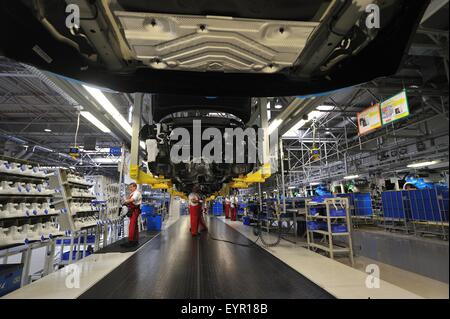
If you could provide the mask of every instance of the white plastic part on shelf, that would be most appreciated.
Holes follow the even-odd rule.
[[[35,231],[34,225],[28,224],[24,224],[23,226],[22,224],[22,228],[21,232],[25,238],[25,243],[27,243],[30,241],[36,241],[41,239],[40,236],[36,230]]]
[[[94,197],[94,196],[89,190],[85,189],[73,188],[71,193],[72,197]]]
[[[52,238],[58,236],[64,235],[64,231],[61,231],[57,226],[57,225],[49,221],[43,224],[39,223],[35,225],[39,230],[39,234],[41,235],[41,239]]]
[[[3,246],[8,245],[8,237],[7,233],[9,230],[8,228],[4,228],[0,227],[0,246]]]
[[[16,226],[15,225],[8,228],[7,227],[6,237],[6,241],[5,245],[16,244],[26,243],[25,240],[26,240],[26,236],[22,231],[22,227]],[[0,244],[4,244],[2,243],[0,243]]]
[[[76,215],[74,214],[81,212],[86,212],[93,211],[93,209],[90,203],[80,203],[74,202],[73,204],[72,202],[70,209],[72,213],[72,215]]]
[[[42,203],[41,207],[41,211],[42,209],[44,215],[52,215],[57,214],[57,211],[53,208],[51,208],[49,203],[45,202],[46,203]]]
[[[18,209],[19,205],[16,203],[5,203],[7,204],[1,205],[0,210],[0,219],[13,218],[19,217],[21,212]]]
[[[46,172],[43,170],[41,170],[37,167],[30,165],[23,164],[12,162],[10,163],[6,161],[2,160],[0,162],[0,173],[6,173],[20,175],[25,177],[42,178],[46,177]]]
[[[18,192],[17,188],[14,188],[13,183],[8,181],[1,181],[0,184],[0,195],[10,195]]]
[[[10,170],[8,162],[3,160],[0,160],[0,173],[6,173]]]
[[[30,224],[25,224],[19,227],[17,226],[13,226],[6,228],[0,228],[0,246],[3,246],[17,244],[26,244],[32,241],[40,241],[55,237],[64,235],[64,232],[59,230],[57,226],[51,222],[44,223]]]
[[[20,203],[19,204],[17,210],[19,212],[18,216],[24,217],[25,216],[35,216],[37,215],[37,211],[33,210],[31,207],[31,203],[27,203],[24,202]]]
[[[74,221],[74,223],[76,228],[79,229],[88,227],[92,227],[98,225],[99,221],[95,216],[87,216],[89,217],[77,218]]]
[[[92,183],[91,183],[87,181],[83,178],[79,176],[72,174],[68,174],[68,179],[67,177],[68,182],[82,185],[89,186],[89,187],[93,186]]]

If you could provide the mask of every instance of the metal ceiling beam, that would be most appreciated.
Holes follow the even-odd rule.
[[[425,12],[420,23],[423,24],[429,20],[429,19],[446,5],[448,4],[449,0],[432,0],[429,6]]]
[[[52,82],[61,89],[74,100],[84,107],[82,108],[91,113],[112,131],[111,135],[115,137],[119,141],[123,141],[129,143],[131,142],[131,137],[125,132],[123,128],[119,126],[115,120],[108,114],[104,111],[102,107],[92,98],[88,99],[79,84],[72,83],[62,78],[55,76],[51,74],[46,74]]]

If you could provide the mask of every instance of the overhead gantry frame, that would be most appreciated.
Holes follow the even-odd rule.
[[[132,133],[130,157],[130,178],[134,180],[138,184],[142,185],[143,184],[149,185],[153,189],[164,189],[172,191],[172,183],[170,179],[165,179],[164,176],[154,176],[141,170],[139,165],[140,155],[140,143],[139,134],[141,126],[141,119],[144,93],[136,93],[135,96],[134,106],[132,116]]]

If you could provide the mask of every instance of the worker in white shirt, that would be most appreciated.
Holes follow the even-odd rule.
[[[238,200],[237,194],[235,193],[231,196],[230,200],[231,204],[230,203],[231,212],[231,216],[230,216],[232,221],[236,221],[237,219]]]
[[[228,195],[225,198],[225,215],[226,219],[229,219],[230,217],[230,207],[231,203],[230,198]]]
[[[198,235],[199,226],[201,226],[207,231],[208,229],[203,219],[202,213],[203,209],[202,205],[203,201],[200,194],[200,189],[199,185],[194,185],[192,192],[189,195],[189,208],[191,228],[191,233],[193,237]]]
[[[142,195],[137,188],[137,184],[133,182],[133,183],[129,184],[130,195],[128,197],[123,203],[128,207],[128,211],[131,213],[129,227],[128,243],[124,245],[130,247],[138,245],[139,238],[138,223],[138,218],[141,213],[140,207],[142,203]]]

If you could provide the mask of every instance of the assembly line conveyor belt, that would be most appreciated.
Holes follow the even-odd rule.
[[[205,232],[196,238],[192,238],[189,231],[189,217],[183,217],[173,225],[154,238],[118,267],[80,296],[80,298],[184,298],[192,299],[209,298],[247,299],[274,298],[308,299],[333,298],[330,294],[260,247],[255,245],[247,247],[214,240]],[[249,240],[231,227],[212,217],[209,221],[210,231],[215,237],[246,244]]]

